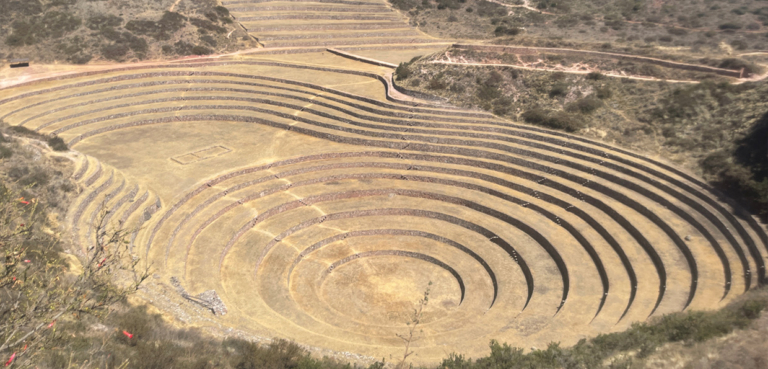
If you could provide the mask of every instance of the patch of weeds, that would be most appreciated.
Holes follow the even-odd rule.
[[[52,38],[56,39],[62,37],[66,34],[75,30],[80,27],[82,20],[72,14],[56,11],[50,11],[41,16],[32,17],[28,20],[18,20],[13,22],[12,27],[13,31],[6,39],[6,43],[11,46],[33,45],[42,40]]]
[[[61,138],[57,136],[51,136],[47,141],[48,145],[55,151],[68,151],[69,149],[67,145],[62,138]]]
[[[126,56],[130,49],[129,47],[123,44],[109,44],[111,45],[106,45],[101,48],[101,52],[104,57],[108,59],[117,61],[122,60]]]
[[[588,73],[585,77],[586,79],[595,81],[600,80],[602,80],[605,76],[601,73],[597,71],[595,71]]]
[[[565,82],[560,82],[553,84],[549,92],[549,96],[552,98],[563,96],[567,94],[569,89],[569,85]]]
[[[522,29],[515,27],[509,27],[502,25],[500,25],[495,28],[494,32],[495,36],[499,37],[502,36],[515,36],[521,33],[522,33]]]
[[[204,19],[194,18],[189,18],[189,22],[200,29],[205,29],[203,30],[219,33],[226,33],[226,29],[215,24],[210,21]]]
[[[523,120],[528,123],[554,129],[563,130],[570,132],[574,132],[582,128],[584,128],[585,124],[578,116],[561,111],[552,112],[539,108],[534,108],[523,113],[522,116]]]
[[[612,90],[608,87],[603,87],[596,89],[596,90],[595,94],[598,98],[603,100],[611,98],[613,94]]]
[[[103,14],[100,14],[89,18],[86,22],[86,27],[92,30],[99,30],[105,27],[115,28],[121,26],[123,22],[123,18],[116,16],[112,14],[107,15]]]
[[[157,40],[169,40],[173,34],[185,26],[187,19],[186,17],[178,13],[166,11],[159,21],[141,20],[132,20],[127,23],[125,28],[137,34],[151,37]]]
[[[761,74],[764,70],[763,68],[752,62],[746,61],[742,59],[733,58],[729,58],[724,60],[717,66],[720,68],[735,70],[739,70],[744,69],[745,73],[752,74]]]
[[[398,66],[395,71],[395,75],[398,80],[404,80],[411,76],[412,72],[410,66],[419,59],[421,58],[421,56],[417,56],[413,58],[408,62],[401,62]]]
[[[604,105],[600,99],[591,97],[586,97],[573,102],[569,104],[564,109],[569,112],[580,112],[584,114],[589,114],[593,112]]]
[[[444,80],[444,73],[438,73],[430,79],[427,85],[427,88],[433,90],[440,90],[445,89],[448,87],[446,82]]]

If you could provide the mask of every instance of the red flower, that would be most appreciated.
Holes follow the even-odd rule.
[[[16,356],[16,352],[15,352],[10,356],[9,360],[5,363],[5,366],[9,366],[12,363]]]
[[[50,328],[54,326],[56,322],[56,320],[53,321],[49,324],[47,328]]]
[[[133,334],[130,333],[124,330],[122,333],[130,339],[132,339],[133,338]]]

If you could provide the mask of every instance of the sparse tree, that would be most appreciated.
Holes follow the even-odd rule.
[[[13,355],[16,361],[31,359],[38,350],[47,349],[47,345],[56,333],[56,321],[60,319],[79,318],[83,313],[102,317],[109,313],[110,309],[136,291],[149,274],[149,266],[140,266],[140,260],[129,253],[127,237],[130,233],[122,224],[108,225],[108,211],[102,210],[95,223],[93,237],[79,258],[79,263],[66,263],[57,246],[58,239],[41,231],[47,226],[46,214],[35,199],[26,200],[16,191],[0,184],[0,250],[5,257],[0,270],[0,354],[7,356]]]
[[[424,310],[428,303],[432,282],[430,281],[427,288],[424,293],[422,298],[418,302],[411,315],[407,324],[409,328],[408,333],[404,335],[396,334],[404,343],[405,348],[402,360],[397,364],[396,368],[401,369],[405,369],[407,358],[414,352],[410,350],[410,345],[418,339],[415,335],[417,331],[417,327],[422,321]]]

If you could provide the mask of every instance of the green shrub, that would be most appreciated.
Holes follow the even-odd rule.
[[[668,27],[667,32],[672,35],[679,36],[687,35],[688,33],[688,31],[682,28],[669,28]]]
[[[761,313],[766,307],[766,302],[764,301],[751,300],[744,303],[741,308],[741,314],[748,319],[753,320],[759,318]]]
[[[732,22],[727,22],[729,23],[724,23],[719,25],[718,28],[722,30],[737,30],[742,28],[742,25],[738,23]]]
[[[508,14],[507,8],[499,4],[491,2],[484,0],[480,0],[476,2],[477,10],[477,14],[482,17],[491,17],[498,16],[502,17]],[[470,7],[466,9],[469,11]]]
[[[607,87],[602,87],[597,89],[596,90],[596,94],[597,98],[604,100],[612,97],[613,93],[611,89]]]
[[[397,78],[397,80],[404,80],[408,78],[411,74],[412,73],[409,67],[409,63],[401,62],[398,66],[395,71],[395,74]]]
[[[416,61],[421,58],[421,56],[417,56],[413,58],[408,62],[401,62],[398,66],[395,71],[395,75],[397,78],[397,80],[404,80],[408,78],[412,73],[410,66]]]
[[[569,89],[569,85],[567,83],[563,82],[558,82],[552,86],[549,92],[549,96],[552,98],[566,95],[567,94]]]
[[[215,8],[214,6],[214,11],[221,17],[226,17],[230,16],[229,10],[225,7],[221,6],[216,6]]]
[[[764,25],[768,26],[768,7],[762,7],[752,11],[752,13],[756,15],[759,21],[760,20]]]
[[[466,87],[463,85],[459,83],[453,83],[450,87],[450,91],[453,92],[458,93],[462,93],[466,91]]]
[[[173,34],[185,26],[187,18],[178,13],[166,11],[159,21],[141,20],[132,20],[127,23],[125,28],[137,34],[151,37],[157,40],[169,40]]]
[[[57,11],[50,11],[40,16],[36,16],[26,20],[18,20],[14,21],[11,27],[13,32],[6,38],[6,43],[10,46],[34,45],[41,40],[52,38],[61,38],[66,34],[79,28],[82,22],[81,19],[71,14]]]
[[[50,176],[46,173],[44,169],[35,167],[27,171],[25,171],[24,175],[18,178],[18,184],[24,187],[28,186],[34,188],[43,187],[47,185],[50,180]]]
[[[43,28],[39,32],[46,38],[62,38],[65,34],[73,31],[80,27],[82,20],[74,15],[72,14],[55,11],[51,11],[46,13],[38,23],[38,27]]]
[[[120,60],[128,54],[129,48],[128,46],[121,44],[111,44],[109,45],[105,45],[101,50],[102,55],[106,58],[112,60]]]
[[[554,129],[563,130],[570,132],[574,132],[584,127],[585,123],[578,116],[567,113],[563,111],[549,112],[540,108],[534,108],[523,113],[522,116],[525,122]]]
[[[205,36],[200,37],[200,40],[212,47],[216,47],[217,46],[217,42],[216,39],[209,35],[205,35]]]
[[[10,46],[16,46],[31,45],[35,44],[37,40],[32,30],[35,26],[25,21],[18,20],[13,22],[12,27],[13,31],[5,40],[6,44]]]
[[[564,130],[568,132],[574,132],[580,129],[584,128],[585,124],[579,117],[562,111],[558,111],[550,115],[548,120],[545,122],[547,127],[557,129]]]
[[[46,137],[45,136],[35,131],[23,126],[10,126],[8,129],[15,134],[33,138],[38,139],[43,139]]]
[[[437,8],[438,10],[451,9],[455,10],[461,8],[461,5],[458,0],[436,0],[437,4]]]
[[[489,73],[486,79],[483,80],[478,77],[477,83],[479,84],[477,92],[477,95],[480,100],[485,102],[489,102],[500,97],[501,95],[501,91],[499,88],[503,82],[503,76],[498,71],[494,70]]]
[[[604,75],[601,73],[597,71],[593,71],[593,72],[588,73],[585,78],[589,80],[593,80],[595,81],[600,80],[604,78]]]
[[[48,145],[55,151],[68,151],[69,149],[64,140],[59,137],[54,135],[47,140]]]
[[[748,44],[743,40],[734,40],[731,42],[731,46],[732,46],[737,50],[744,50],[748,48]]]
[[[498,87],[492,85],[484,84],[479,86],[477,93],[478,98],[483,101],[489,101],[493,100],[497,98],[502,94]]]
[[[406,11],[410,10],[418,6],[420,2],[417,0],[389,0],[389,1],[395,8]]]
[[[202,29],[213,32],[220,33],[226,33],[226,29],[215,24],[209,21],[204,19],[194,18],[189,18],[189,22],[200,29]]]
[[[204,16],[209,20],[212,22],[218,22],[218,16],[216,12],[210,11],[209,12],[205,12]]]
[[[183,41],[179,41],[174,44],[173,52],[174,50],[177,55],[207,55],[203,53],[207,51],[210,53],[210,50],[201,46],[200,47],[204,49],[195,49],[199,47],[197,46]],[[200,54],[196,54],[196,52],[201,52]]]
[[[444,77],[443,73],[439,73],[431,78],[428,84],[427,83],[427,88],[433,90],[441,90],[447,88],[447,84],[444,80],[443,77]]]
[[[513,101],[510,97],[501,97],[493,102],[493,113],[500,116],[505,115],[509,112]]]
[[[568,15],[562,16],[556,19],[554,23],[560,28],[570,28],[578,26],[580,21],[580,17],[575,14],[571,14],[573,15]]]
[[[210,49],[203,46],[197,45],[198,46],[194,46],[191,50],[192,55],[208,55],[213,53],[214,52]]]
[[[620,19],[614,19],[612,20],[605,20],[604,22],[605,26],[617,31],[623,29],[625,25],[624,21]]]
[[[123,18],[111,14],[107,15],[101,14],[89,18],[86,22],[87,27],[92,30],[99,30],[105,27],[115,28],[121,26],[123,22]]]
[[[0,159],[7,159],[13,156],[13,150],[3,145],[0,145]]]
[[[571,112],[580,112],[586,114],[592,113],[599,108],[603,106],[603,103],[600,99],[591,97],[585,97],[587,98],[580,99],[571,103],[566,106],[565,110]]]
[[[523,31],[519,28],[515,27],[509,27],[502,25],[500,25],[495,28],[494,32],[495,36],[499,37],[502,36],[515,36],[521,33]]]
[[[730,165],[730,154],[722,149],[717,151],[713,152],[700,161],[700,166],[705,174],[710,175],[716,175],[722,171]]]
[[[522,118],[523,118],[525,122],[538,125],[542,125],[548,118],[549,115],[547,111],[540,108],[534,108],[527,111],[522,114]]]
[[[720,68],[735,70],[739,70],[744,69],[745,73],[750,74],[761,74],[764,70],[763,68],[754,63],[740,59],[734,58],[724,59],[718,66]]]
[[[559,72],[554,72],[550,74],[549,75],[549,79],[553,81],[563,81],[565,80],[567,76],[564,72],[558,71]]]

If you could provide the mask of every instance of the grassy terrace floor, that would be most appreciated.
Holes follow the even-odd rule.
[[[380,77],[392,70],[353,61],[326,52],[291,55],[250,55],[124,67],[0,88],[0,109],[4,122],[58,135],[83,155],[74,175],[84,189],[67,218],[81,247],[88,247],[89,221],[105,206],[113,220],[143,225],[132,237],[133,252],[154,262],[158,284],[176,276],[191,295],[214,288],[230,312],[205,324],[231,327],[264,337],[286,337],[306,345],[379,357],[399,354],[408,313],[431,280],[433,291],[414,362],[431,363],[454,351],[473,356],[486,354],[489,338],[522,347],[544,347],[552,340],[571,345],[584,337],[626,329],[635,321],[685,309],[710,309],[722,306],[765,278],[766,233],[753,219],[719,200],[702,181],[662,161],[574,136],[499,119],[490,114],[389,97]],[[397,63],[425,50],[361,50],[360,54]]]

